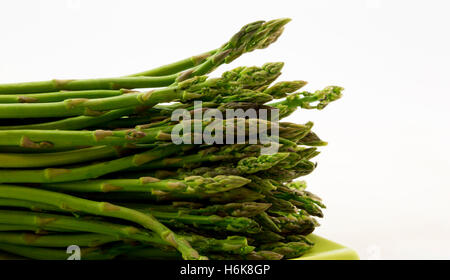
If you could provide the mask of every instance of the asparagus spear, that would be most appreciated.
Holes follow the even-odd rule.
[[[175,168],[190,167],[196,164],[210,162],[237,160],[247,157],[258,155],[262,146],[259,145],[235,144],[233,145],[226,145],[219,147],[211,147],[197,151],[197,153],[193,154],[183,155],[179,157],[161,159],[135,168],[131,168],[130,170],[146,170],[166,168]]]
[[[160,248],[156,247],[147,247],[142,248],[138,248],[125,252],[119,256],[119,259],[144,260],[182,260],[181,256],[178,251],[172,250],[164,250]]]
[[[109,146],[98,146],[94,147],[61,152],[45,153],[24,154],[20,153],[0,153],[0,168],[23,168],[44,167],[57,166],[103,159],[118,157],[120,153],[120,149]]]
[[[0,169],[0,182],[5,183],[49,183],[64,182],[91,179],[110,173],[130,168],[134,166],[138,166],[159,158],[163,158],[175,153],[183,151],[186,147],[169,144],[160,146],[142,153],[116,159],[109,161],[71,168],[54,168],[38,169],[34,170]]]
[[[65,249],[56,249],[33,247],[0,243],[0,250],[1,250],[21,256],[32,259],[43,260],[67,260],[70,256]],[[80,252],[80,259],[85,260],[106,260],[115,258],[115,257],[123,252],[115,250],[110,251],[106,250],[102,250],[99,248],[83,248]]]
[[[207,52],[187,58],[176,62],[165,65],[149,70],[129,75],[129,77],[146,76],[164,76],[178,73],[185,70],[192,68],[199,65],[205,61],[209,57],[217,52],[217,50],[214,50]]]
[[[159,103],[169,102],[177,100],[186,101],[201,98],[199,94],[181,90],[177,87],[169,87],[151,91],[132,93],[110,97],[89,99],[81,98],[66,99],[60,102],[42,103],[0,104],[0,118],[28,118],[51,117],[64,117],[84,115],[89,116],[98,116],[103,114],[109,110],[146,105],[151,107]],[[138,78],[128,78],[131,79],[150,79],[150,77],[147,78],[142,77]]]
[[[224,216],[243,217],[253,217],[264,212],[266,210],[272,205],[267,203],[249,202],[242,202],[238,203],[217,204],[208,206],[203,208],[195,209],[186,209],[180,210],[184,213],[198,215],[211,215],[215,214],[224,217]]]
[[[108,243],[121,240],[121,239],[115,236],[105,235],[99,234],[81,233],[62,234],[42,235],[30,233],[22,233],[0,232],[0,243],[28,246],[37,247],[62,247],[66,248],[71,245],[76,245],[84,247],[96,247]]]
[[[131,193],[123,192],[119,193],[115,192],[109,193],[96,193],[78,194],[81,196],[90,199],[108,201],[113,201],[122,203],[127,202],[159,202],[178,201],[201,202],[208,202],[216,204],[220,204],[234,202],[250,202],[260,200],[264,198],[264,195],[244,187],[234,189],[224,192],[212,194],[198,193],[191,194],[181,193],[144,193],[146,192],[138,193],[135,192]]]
[[[9,215],[17,220],[11,221],[12,225],[4,224],[0,224],[0,231],[6,230],[35,231],[42,228],[58,232],[75,232],[71,235],[79,235],[83,232],[94,232],[95,234],[85,234],[85,244],[92,244],[87,241],[105,242],[109,242],[109,240],[115,240],[130,239],[139,241],[148,244],[152,244],[160,246],[171,245],[166,241],[153,234],[134,227],[121,225],[103,221],[96,219],[88,219],[89,217],[82,219],[66,216],[47,214],[39,214],[27,212],[10,211],[0,210],[0,221],[7,220]],[[226,252],[240,254],[245,254],[253,249],[249,246],[245,237],[237,236],[230,236],[223,240],[201,236],[190,233],[179,233],[195,248],[201,252]],[[37,241],[35,237],[27,241],[39,246],[47,245],[50,247],[56,247],[64,241],[59,241],[57,237],[53,238],[47,237]],[[2,241],[6,243],[23,244],[19,236],[11,239]],[[63,236],[58,236],[69,242],[70,239]],[[85,246],[78,243],[76,244],[80,246]],[[77,239],[71,239],[76,241]]]
[[[302,255],[307,251],[311,249],[312,246],[306,243],[302,242],[291,242],[285,243],[281,242],[278,242],[274,243],[269,243],[261,245],[260,248],[262,250],[267,250],[280,254],[284,256],[284,258],[294,258],[298,257]]]
[[[236,176],[219,175],[213,178],[209,178],[198,176],[192,176],[186,177],[182,180],[171,179],[161,180],[151,177],[142,177],[138,179],[105,179],[62,183],[46,184],[40,186],[43,188],[55,191],[70,192],[138,192],[161,193],[182,193],[191,194],[199,193],[210,194],[222,192],[241,187],[250,182],[247,178]]]
[[[279,260],[283,258],[283,255],[270,251],[254,251],[247,255],[243,255],[222,254],[210,254],[209,256],[211,260]]]
[[[137,88],[148,88],[169,86],[175,82],[182,81],[189,78],[206,74],[210,72],[219,66],[224,63],[229,63],[244,53],[252,51],[258,48],[265,48],[277,39],[282,32],[284,25],[291,20],[288,19],[279,19],[266,22],[262,21],[251,23],[246,25],[215,53],[209,57],[202,63],[194,68],[181,73],[156,77],[147,77],[143,76],[135,77],[128,77],[108,78],[81,80],[55,80],[36,82],[6,84],[0,85],[0,94],[18,94],[48,92],[63,90],[83,90],[106,89]]]
[[[134,144],[151,144],[160,141],[171,141],[174,128],[190,126],[194,132],[197,125],[204,133],[213,129],[208,126],[212,121],[211,120],[205,121],[195,119],[191,120],[181,121],[180,123],[148,128],[149,129],[131,129],[114,131],[108,130],[82,131],[60,130],[10,130],[0,131],[0,145],[8,146],[18,146],[26,148],[44,149],[53,148],[67,148],[106,145],[133,147]],[[214,126],[215,131],[227,130],[228,127],[234,127],[235,133],[247,137],[253,136],[252,126],[260,127],[260,130],[271,130],[276,124],[271,122],[259,119],[251,119],[238,118],[228,121],[223,119],[222,126]],[[183,135],[177,135],[180,137],[191,136],[191,138],[196,134],[183,130]],[[236,124],[242,124],[242,131],[239,131]]]
[[[288,201],[290,201],[297,207],[304,210],[311,215],[321,217],[323,217],[323,214],[320,208],[325,208],[325,205],[321,204],[320,198],[314,197],[309,196],[308,193],[290,188],[283,186],[279,186],[273,195],[278,198]]]
[[[234,217],[228,216],[222,217],[215,215],[204,216],[187,214],[182,213],[164,212],[155,211],[151,210],[150,211],[140,210],[146,213],[150,214],[155,217],[163,223],[171,224],[173,221],[191,225],[195,227],[203,228],[218,231],[223,231],[223,230],[235,232],[253,233],[257,233],[261,230],[259,224],[253,220],[249,218],[243,217]]]
[[[169,243],[175,248],[180,251],[185,259],[200,259],[204,258],[195,251],[185,239],[175,234],[151,215],[142,213],[134,210],[104,202],[97,202],[79,198],[64,194],[30,188],[6,185],[0,185],[0,197],[7,198],[29,200],[52,205],[64,209],[70,209],[74,211],[78,211],[100,216],[111,217],[127,220],[138,224],[157,233],[161,238]]]
[[[280,110],[279,114],[281,118],[287,117],[295,111],[299,107],[305,109],[316,109],[320,110],[325,108],[329,103],[338,99],[341,98],[343,89],[342,87],[334,86],[330,86],[320,90],[316,91],[312,93],[305,91],[290,95],[285,99],[285,100],[267,104]]]
[[[0,260],[28,260],[28,259],[22,256],[20,256],[13,254],[8,253],[1,251],[0,252]]]
[[[43,103],[56,102],[63,101],[70,98],[103,98],[117,96],[128,93],[133,91],[122,89],[120,90],[96,90],[74,91],[64,91],[45,93],[32,94],[12,95],[0,95],[0,104],[11,103]]]
[[[0,130],[27,130],[36,129],[47,130],[54,129],[73,130],[96,126],[119,118],[128,115],[133,114],[140,109],[133,107],[131,107],[120,109],[112,110],[103,114],[99,116],[80,116],[68,118],[65,119],[47,122],[43,122],[34,124],[18,125],[0,126]]]
[[[280,229],[282,234],[287,235],[297,234],[302,235],[308,235],[319,225],[315,219],[311,217],[306,213],[301,210],[298,214],[294,213],[285,213],[280,211],[276,211],[278,216],[270,216],[273,221]]]
[[[195,77],[184,81],[175,86],[144,92],[131,92],[110,97],[89,99],[85,98],[73,98],[58,102],[46,103],[6,104],[0,104],[0,118],[24,118],[47,117],[62,117],[83,115],[92,116],[97,116],[102,114],[108,110],[144,105],[152,107],[159,103],[169,102],[177,100],[184,102],[195,99],[207,100],[217,100],[220,102],[226,102],[230,100],[243,99],[243,95],[247,95],[252,101],[256,98],[263,98],[260,102],[266,102],[272,99],[270,95],[263,93],[247,90],[236,95],[237,91],[242,89],[244,85],[258,85],[265,84],[278,76],[283,65],[282,63],[268,63],[260,67],[241,67],[239,72],[235,76],[231,77],[225,75],[221,78],[206,80],[206,76]],[[225,94],[225,98],[220,96]]]
[[[57,207],[48,204],[35,202],[26,200],[13,199],[5,198],[0,198],[0,206],[2,207],[6,207],[11,208],[9,207],[18,208],[23,208],[28,209],[32,211],[38,212],[45,211],[55,211],[59,212],[64,211]]]

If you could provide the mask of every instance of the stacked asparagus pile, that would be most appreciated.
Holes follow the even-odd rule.
[[[173,129],[182,125],[208,129],[212,121],[194,120],[175,121],[170,117],[178,109],[185,109],[193,116],[197,111],[193,101],[202,101],[203,109],[217,109],[224,112],[229,109],[278,109],[280,120],[298,109],[322,109],[329,103],[341,97],[341,87],[332,86],[314,92],[298,91],[307,83],[303,81],[273,82],[280,76],[283,63],[267,63],[260,67],[239,67],[226,72],[219,79],[204,76],[222,64],[231,62],[244,53],[267,47],[280,36],[288,19],[265,21],[247,24],[225,44],[215,50],[151,70],[123,77],[82,80],[58,80],[0,85],[0,251],[32,259],[67,259],[66,247],[73,245],[81,247],[81,259],[110,259],[115,258],[152,259],[280,259],[300,256],[314,245],[307,237],[318,224],[314,217],[321,217],[324,206],[319,198],[306,190],[306,182],[293,180],[311,173],[317,165],[311,160],[318,154],[317,147],[327,144],[311,131],[313,123],[299,124],[268,120],[261,117],[225,119],[214,133],[228,131],[229,125],[239,122],[244,125],[243,135],[246,140],[240,144],[200,143],[172,143]],[[269,144],[279,144],[277,153],[261,154],[268,143],[249,141],[253,127],[265,127],[268,132],[279,131],[278,135],[272,134]],[[182,132],[182,138],[195,140],[198,135]]]

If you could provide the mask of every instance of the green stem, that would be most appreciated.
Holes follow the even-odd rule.
[[[7,185],[0,185],[0,197],[6,198],[28,200],[49,204],[62,209],[69,209],[73,211],[78,211],[100,216],[116,218],[122,219],[136,223],[155,232],[165,241],[182,253],[184,259],[199,259],[203,258],[193,249],[185,239],[175,234],[168,228],[159,222],[151,215],[127,208],[105,202],[97,202],[79,198],[64,194],[30,188]]]
[[[62,247],[66,248],[71,245],[75,245],[85,247],[96,247],[108,243],[121,240],[121,239],[115,236],[107,235],[86,233],[64,234],[41,235],[37,234],[29,233],[22,233],[0,232],[0,243],[28,246],[37,247]]]
[[[75,130],[90,127],[96,126],[119,118],[128,115],[133,114],[138,110],[134,107],[130,107],[128,108],[118,109],[107,112],[99,116],[78,116],[55,121],[38,123],[34,124],[18,125],[4,126],[0,126],[0,130],[29,130],[33,129],[42,130]]]
[[[161,87],[168,86],[176,82],[185,80],[192,77],[206,74],[212,71],[224,63],[229,63],[244,53],[259,49],[265,48],[276,40],[281,34],[283,30],[283,26],[288,23],[291,19],[278,19],[267,22],[261,21],[251,23],[246,25],[227,42],[212,55],[207,58],[204,62],[197,66],[184,72],[164,76],[154,77],[128,77],[108,78],[81,80],[56,80],[22,83],[0,84],[0,94],[16,94],[48,92],[63,90],[88,90],[101,89],[144,88]]]
[[[85,90],[117,90],[122,89],[145,88],[161,87],[168,86],[174,82],[178,75],[176,74],[157,77],[123,77],[107,78],[93,79],[71,80],[54,80],[33,82],[2,84],[0,86],[0,94],[16,94],[37,93],[54,92],[62,90],[78,91]]]
[[[130,75],[128,75],[129,77],[144,76],[162,76],[169,75],[181,72],[181,71],[189,69],[202,63],[209,57],[217,52],[217,50],[214,50],[207,52],[194,56],[185,59],[169,64],[158,67],[153,69]]]
[[[180,100],[185,101],[200,97],[200,94],[180,90],[176,87],[169,87],[161,89],[147,92],[130,93],[112,97],[88,99],[84,98],[67,99],[61,102],[43,103],[0,104],[0,118],[33,118],[56,117],[66,117],[83,115],[90,116],[98,116],[104,114],[104,111],[145,105],[151,107],[159,103],[170,102],[176,100]]]
[[[161,180],[151,177],[142,177],[138,179],[105,179],[52,184],[46,184],[40,186],[54,191],[63,192],[148,192],[157,195],[162,192],[163,194],[170,193],[209,193],[209,194],[222,192],[241,187],[250,182],[248,179],[237,176],[227,176],[223,175],[212,178],[206,178],[199,176],[193,176],[187,177],[182,180],[169,179]]]
[[[80,235],[84,232],[93,232],[93,234],[86,235],[85,241],[85,245],[80,245],[77,241],[77,237],[70,240],[80,246],[88,246],[93,243],[87,241],[106,242],[125,239],[129,239],[139,241],[145,244],[152,244],[161,246],[170,245],[168,242],[151,232],[144,231],[134,227],[111,223],[93,219],[82,219],[66,216],[47,214],[40,214],[29,212],[8,211],[0,210],[0,221],[4,221],[8,219],[7,214],[11,215],[10,219],[15,219],[14,221],[10,220],[11,223],[19,223],[17,224],[0,224],[0,236],[2,231],[37,231],[41,229],[51,230],[57,232],[72,232],[71,236]],[[193,234],[181,234],[194,248],[202,252],[226,252],[243,254],[252,250],[245,237],[237,236],[230,236],[225,239],[215,239]],[[28,242],[33,242],[38,246],[36,242],[43,246],[45,240],[45,244],[54,247],[62,242],[49,237],[43,240],[28,240]],[[22,240],[18,240],[14,244],[21,244]],[[69,243],[69,237],[65,240]],[[15,236],[14,240],[19,238]]]
[[[184,224],[194,225],[195,227],[212,229],[217,231],[221,231],[225,230],[227,231],[248,233],[252,234],[260,232],[261,229],[258,223],[251,219],[244,217],[229,217],[231,216],[222,217],[215,215],[205,216],[185,214],[184,213],[162,212],[156,211],[150,210],[152,211],[145,211],[144,213],[151,215],[155,217],[160,220],[169,224],[173,221],[180,222]]]
[[[92,179],[110,173],[138,166],[156,159],[163,158],[175,153],[183,151],[184,146],[169,145],[160,147],[138,154],[120,158],[109,161],[71,168],[51,168],[30,170],[0,169],[0,182],[5,183],[50,183],[74,181]]]
[[[32,259],[41,260],[66,260],[71,256],[66,251],[66,249],[55,249],[34,247],[15,245],[10,244],[0,243],[0,250],[1,250],[21,256]],[[80,252],[80,260],[106,260],[115,258],[120,253],[115,251],[111,252],[105,251],[98,248],[83,248]]]
[[[114,157],[118,157],[119,153],[118,149],[110,146],[99,146],[95,147],[68,151],[49,153],[36,153],[32,154],[10,153],[0,153],[0,168],[23,168],[44,167],[57,166],[90,161],[101,159],[105,159]]]
[[[127,90],[88,90],[84,91],[64,91],[45,93],[32,94],[14,95],[0,95],[0,104],[9,103],[43,103],[56,102],[63,101],[67,99],[80,98],[86,98],[90,99],[95,98],[103,98],[117,96],[121,95],[127,92]]]
[[[109,145],[112,146],[124,146],[128,144],[146,143],[147,144],[164,140],[171,140],[171,133],[175,125],[168,125],[170,126],[159,127],[142,130],[133,129],[116,131],[106,130],[97,130],[93,131],[83,130],[78,131],[68,130],[8,130],[0,131],[0,145],[9,146],[18,146],[26,148],[61,148],[74,147],[97,146]]]

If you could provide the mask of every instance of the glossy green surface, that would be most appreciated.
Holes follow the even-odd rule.
[[[312,249],[305,254],[301,257],[292,260],[359,260],[358,254],[353,250],[344,246],[326,239],[316,235],[312,234],[307,237],[315,243]]]

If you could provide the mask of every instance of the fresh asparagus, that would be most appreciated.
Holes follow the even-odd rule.
[[[6,84],[0,85],[0,94],[15,94],[36,93],[49,92],[63,90],[77,90],[122,89],[162,87],[171,85],[175,82],[182,81],[192,77],[207,74],[219,66],[224,63],[229,63],[244,53],[258,49],[265,48],[276,40],[283,31],[283,26],[291,20],[287,19],[278,19],[266,22],[260,21],[246,25],[225,44],[212,55],[207,58],[204,62],[192,69],[184,72],[170,75],[153,77],[140,76],[78,80],[54,80],[37,82]]]
[[[118,179],[94,180],[78,182],[58,183],[40,185],[43,188],[55,191],[68,192],[76,193],[77,192],[136,192],[161,193],[181,193],[192,194],[199,193],[212,194],[222,192],[242,187],[251,181],[243,177],[235,176],[219,175],[212,178],[197,176],[192,176],[186,177],[182,180],[169,179],[161,180],[151,177],[142,177],[138,179]]]
[[[141,165],[156,159],[165,157],[178,152],[181,152],[185,147],[168,144],[170,145],[155,148],[141,153],[116,159],[109,161],[91,164],[79,167],[67,168],[55,168],[37,169],[35,170],[0,169],[0,183],[43,183],[64,182],[91,179],[110,173]]]
[[[229,63],[244,53],[267,47],[280,36],[288,19],[254,22],[245,26],[220,48],[146,71],[122,77],[80,80],[60,80],[0,85],[0,250],[31,259],[67,259],[64,247],[74,244],[82,247],[81,259],[110,259],[114,258],[137,259],[218,259],[257,260],[291,258],[300,256],[314,245],[307,237],[319,225],[314,217],[322,217],[325,206],[320,198],[306,190],[306,182],[293,180],[312,172],[318,165],[311,160],[319,154],[317,147],[328,144],[312,131],[312,121],[302,125],[281,121],[299,108],[320,110],[341,97],[342,87],[332,86],[315,92],[299,91],[307,82],[299,80],[275,82],[281,74],[283,62],[267,63],[259,67],[236,67],[215,78],[205,76],[224,63]],[[221,131],[228,141],[229,123],[245,125],[243,132],[234,127],[234,137],[246,137],[240,144],[196,142],[200,133],[182,132],[177,136],[196,141],[179,145],[171,142],[174,129],[186,124],[215,136]],[[210,127],[211,121],[197,120],[198,113],[204,114],[210,109],[218,109],[224,116],[230,110],[255,110],[256,116],[243,119],[225,116],[222,127]],[[251,143],[251,128],[257,128],[258,132],[280,132],[269,136],[269,144],[260,139]],[[180,108],[186,110],[192,120],[172,121],[173,113]],[[269,155],[261,155],[262,149],[275,144],[279,151]],[[265,109],[270,119],[278,109],[279,119],[267,122]],[[197,106],[196,101],[202,101],[202,111]],[[152,88],[140,93],[139,88]]]
[[[47,191],[15,186],[5,185],[0,185],[0,197],[7,198],[29,200],[49,204],[64,209],[70,209],[74,211],[80,211],[95,215],[118,218],[134,222],[157,233],[161,238],[169,243],[175,248],[180,251],[185,259],[200,259],[204,258],[197,253],[189,244],[185,239],[175,234],[168,228],[159,222],[152,216],[148,214],[144,214],[138,211],[108,203],[91,201],[64,194]]]
[[[90,161],[117,157],[121,154],[119,148],[108,146],[98,146],[94,147],[61,152],[25,154],[17,153],[0,153],[0,168],[23,168],[46,167],[65,165]]]
[[[108,243],[121,240],[115,236],[97,234],[93,234],[85,233],[81,234],[75,233],[77,234],[42,235],[30,233],[22,233],[0,232],[0,243],[13,244],[17,245],[43,247],[62,247],[66,248],[73,244],[75,240],[77,246],[88,247],[96,247]]]

